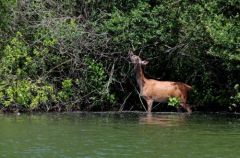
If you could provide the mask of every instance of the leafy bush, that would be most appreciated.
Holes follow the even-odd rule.
[[[234,87],[235,93],[232,97],[231,95],[232,105],[234,107],[239,107],[240,105],[240,88],[239,84],[236,84]]]
[[[111,79],[107,80],[107,76],[104,70],[103,64],[94,60],[90,58],[85,58],[85,62],[87,66],[86,77],[86,82],[88,86],[85,87],[87,87],[86,92],[92,92],[92,94],[90,96],[90,100],[92,101],[93,105],[102,105],[105,101],[109,101],[110,103],[114,104],[116,100],[115,101],[115,96],[114,94],[110,94],[109,85],[111,81]]]
[[[1,83],[0,96],[2,104],[6,107],[13,105],[23,106],[23,107],[28,109],[33,110],[37,108],[41,105],[46,105],[46,106],[55,99],[54,89],[52,85],[48,84],[41,85],[43,84],[40,81],[35,83],[27,80],[17,80],[10,83],[12,84],[7,84],[3,82]]]
[[[73,84],[71,79],[67,79],[63,81],[62,84],[62,89],[58,91],[58,100],[62,102],[66,102],[67,101],[72,97],[73,97]]]
[[[86,110],[94,108],[99,109],[113,109],[114,105],[127,101],[123,98],[133,91],[132,80],[129,76],[131,69],[127,57],[128,50],[133,50],[143,58],[150,60],[150,63],[145,70],[155,78],[185,82],[195,86],[191,100],[194,105],[201,106],[222,105],[226,107],[239,104],[239,90],[231,88],[240,83],[239,75],[240,71],[239,58],[239,2],[235,0],[223,0],[209,1],[205,0],[195,1],[156,0],[152,1],[139,0],[135,1],[131,0],[127,3],[123,1],[91,1],[63,0],[56,2],[52,0],[46,1],[35,1],[27,0],[23,2],[10,0],[12,1],[0,1],[0,61],[1,65],[0,72],[1,81],[0,86],[0,100],[8,109],[12,105],[17,105],[26,109],[36,109],[41,108],[45,110],[68,109]],[[138,98],[136,94],[127,100],[135,103]],[[169,104],[176,105],[177,101],[173,97]]]
[[[109,18],[103,23],[102,27],[103,31],[108,31],[111,36],[112,34],[113,41],[116,47],[119,46],[119,49],[123,49],[127,51],[132,48],[138,49],[144,46],[145,47],[154,42],[158,42],[154,45],[161,43],[167,43],[170,45],[176,40],[175,33],[171,31],[177,29],[175,20],[176,18],[176,10],[170,10],[169,6],[164,2],[157,6],[153,8],[151,6],[148,2],[140,1],[135,8],[134,8],[129,12],[125,12],[115,8],[113,12],[109,14]],[[120,43],[125,43],[124,45]]]
[[[168,101],[168,105],[171,106],[176,107],[180,106],[180,102],[179,98],[174,97],[170,97]]]

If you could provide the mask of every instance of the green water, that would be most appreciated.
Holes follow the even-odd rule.
[[[55,114],[11,115],[6,115],[0,114],[0,158],[79,158],[121,158],[125,157],[129,158],[133,157],[138,158],[214,158],[235,158],[240,157],[240,117],[237,115],[230,115],[232,116],[211,114],[207,115],[199,114],[188,115],[184,114],[153,114],[151,117],[141,113],[124,113],[120,114],[106,113],[68,113],[64,114]]]

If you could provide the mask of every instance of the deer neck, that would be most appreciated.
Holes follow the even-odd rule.
[[[142,66],[140,64],[136,64],[135,67],[136,75],[136,79],[140,89],[140,93],[141,93],[145,83],[146,79],[143,72]]]

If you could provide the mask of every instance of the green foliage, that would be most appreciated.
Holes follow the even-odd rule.
[[[240,105],[240,88],[239,84],[236,84],[234,87],[235,93],[232,97],[231,95],[232,105],[232,106],[237,107],[239,107]]]
[[[0,69],[1,75],[6,76],[10,74],[13,75],[23,76],[26,75],[21,69],[23,67],[27,67],[28,65],[29,60],[31,60],[31,59],[28,55],[28,47],[27,47],[22,39],[22,34],[19,32],[17,32],[16,37],[15,37],[11,40],[9,45],[6,46],[3,52],[4,53],[1,59],[1,65],[4,66]]]
[[[12,17],[11,16],[10,11],[11,13],[11,8],[14,8],[16,3],[16,0],[10,0],[6,1],[4,0],[0,0],[0,20],[1,18],[0,25],[0,32],[1,34],[1,29],[5,29],[9,23]]]
[[[53,62],[58,60],[59,63],[59,57],[49,53],[49,46],[53,46],[56,40],[45,37],[43,40],[44,45],[43,46],[43,47],[38,46],[32,47],[34,48],[29,47],[22,34],[23,33],[17,32],[15,38],[14,36],[8,45],[7,44],[3,51],[3,55],[2,55],[0,63],[1,63],[2,67],[0,70],[2,77],[6,78],[15,76],[13,77],[20,79],[28,77],[36,77],[39,73],[43,73],[47,71],[47,63],[45,62],[55,63]]]
[[[92,100],[94,105],[100,105],[104,103],[105,101],[109,101],[110,103],[114,104],[116,100],[114,94],[110,94],[109,87],[108,88],[109,81],[107,81],[107,74],[106,74],[102,63],[98,62],[95,60],[88,57],[86,58],[85,59],[85,63],[87,66],[86,77],[87,89],[86,91],[92,92],[93,95],[90,96],[90,100]]]
[[[73,84],[71,79],[67,79],[63,81],[62,84],[62,88],[59,92],[58,90],[58,100],[62,102],[65,102],[69,100],[73,95]]]
[[[94,60],[95,59],[87,58],[86,57],[85,62],[87,66],[88,71],[87,72],[87,77],[88,75],[87,79],[91,85],[97,89],[102,90],[107,78],[107,77],[104,70],[103,64]]]
[[[211,15],[210,13],[211,19],[210,17],[206,19],[206,29],[210,36],[213,40],[214,41],[214,45],[212,47],[209,52],[213,55],[232,60],[240,60],[240,54],[238,49],[240,41],[239,35],[240,36],[239,14],[233,11],[232,15],[228,15],[230,11],[230,10],[234,10],[240,3],[233,0],[227,1],[217,0],[219,1],[215,1],[208,3],[208,6],[205,6],[210,10],[211,8]],[[225,8],[221,8],[219,13],[219,6],[221,5],[225,5]]]
[[[168,101],[168,105],[171,106],[176,107],[180,106],[180,102],[179,98],[175,97],[170,97]]]
[[[49,103],[56,102],[58,98],[60,102],[63,102],[62,98],[66,99],[69,97],[70,89],[69,85],[68,80],[63,82],[63,90],[58,93],[60,97],[56,98],[55,93],[53,86],[44,81],[44,82],[40,81],[43,79],[37,75],[43,74],[45,78],[45,74],[48,70],[49,65],[60,62],[61,57],[50,53],[49,49],[56,44],[57,40],[51,36],[46,36],[47,31],[43,31],[43,29],[39,29],[36,34],[34,38],[40,38],[42,42],[42,45],[35,46],[31,48],[24,39],[24,37],[21,32],[17,32],[15,37],[13,37],[9,44],[5,48],[2,55],[1,59],[1,63],[2,67],[0,68],[1,76],[4,80],[3,80],[0,92],[1,96],[1,101],[5,107],[13,105],[18,105],[31,110],[38,108],[40,105],[45,104],[47,108]],[[35,80],[30,81],[29,78],[33,78]],[[48,108],[45,110],[49,110]]]
[[[115,8],[112,14],[109,14],[109,19],[104,22],[102,27],[104,31],[108,31],[113,37],[113,42],[117,45],[116,43],[124,43],[127,45],[119,45],[124,47],[118,48],[127,50],[131,48],[131,47],[138,48],[144,45],[151,44],[148,42],[157,41],[160,43],[166,43],[171,44],[175,40],[176,40],[175,36],[175,32],[171,31],[176,29],[176,11],[169,8],[172,6],[167,6],[165,2],[153,8],[151,7],[149,3],[140,1],[136,7],[129,12],[124,12]]]
[[[43,104],[47,104],[55,98],[54,91],[54,89],[52,85],[47,84],[41,85],[43,84],[39,81],[40,82],[34,82],[26,80],[17,80],[15,81],[7,84],[3,82],[1,84],[0,95],[1,101],[5,107],[7,107],[11,105],[18,105],[22,106],[31,110],[38,108],[39,105]]]
[[[155,78],[185,82],[195,86],[191,100],[193,104],[199,106],[216,104],[228,107],[239,105],[239,88],[236,88],[239,83],[240,64],[239,47],[240,40],[239,11],[239,0],[218,0],[212,1],[204,0],[194,1],[184,0],[180,1],[172,0],[156,0],[152,1],[138,0],[131,0],[127,1],[119,0],[108,1],[104,0],[100,1],[91,0],[87,1],[68,0],[52,1],[26,1],[22,2],[13,0],[7,1],[0,0],[0,7],[0,75],[1,79],[0,86],[0,99],[2,104],[9,108],[13,105],[17,105],[26,109],[39,109],[44,104],[47,110],[59,108],[86,110],[94,106],[103,109],[112,109],[112,105],[124,102],[124,96],[133,90],[127,79],[130,65],[126,61],[126,54],[130,49],[140,53],[141,57],[150,61],[145,70]],[[178,98],[170,98],[169,106],[178,106]]]
[[[239,20],[239,2],[234,0],[200,1],[177,1],[169,0],[165,1],[155,1],[155,4],[148,1],[141,1],[134,7],[127,11],[115,7],[112,12],[108,14],[108,18],[103,22],[102,29],[110,34],[113,40],[112,42],[115,48],[119,51],[133,49],[143,52],[142,57],[149,58],[155,57],[151,60],[152,70],[150,65],[148,70],[153,71],[151,74],[158,72],[155,76],[162,76],[162,74],[168,74],[161,79],[172,80],[176,80],[192,82],[195,86],[196,90],[194,104],[198,105],[217,104],[229,104],[231,87],[239,81],[239,76],[233,75],[226,77],[231,74],[239,73],[239,37],[240,33]]]

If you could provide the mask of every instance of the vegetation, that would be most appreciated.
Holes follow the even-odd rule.
[[[179,107],[180,105],[180,100],[178,98],[174,97],[170,97],[168,101],[168,106]]]
[[[203,0],[183,0],[179,1],[173,0],[114,0],[110,1],[106,0],[97,1],[93,0],[84,1],[80,0],[61,0],[57,1],[51,0],[8,0],[10,1],[0,0],[0,78],[0,101],[2,110],[14,110],[29,111],[40,110],[47,111],[80,110],[120,110],[139,109],[143,109],[136,90],[135,78],[132,73],[132,66],[129,62],[127,52],[132,50],[151,62],[146,68],[147,73],[158,79],[186,82],[194,87],[190,103],[198,110],[219,110],[240,111],[240,47],[240,21],[240,2],[236,0],[217,0],[213,1]],[[177,98],[172,98],[169,105],[175,106],[178,102]]]

